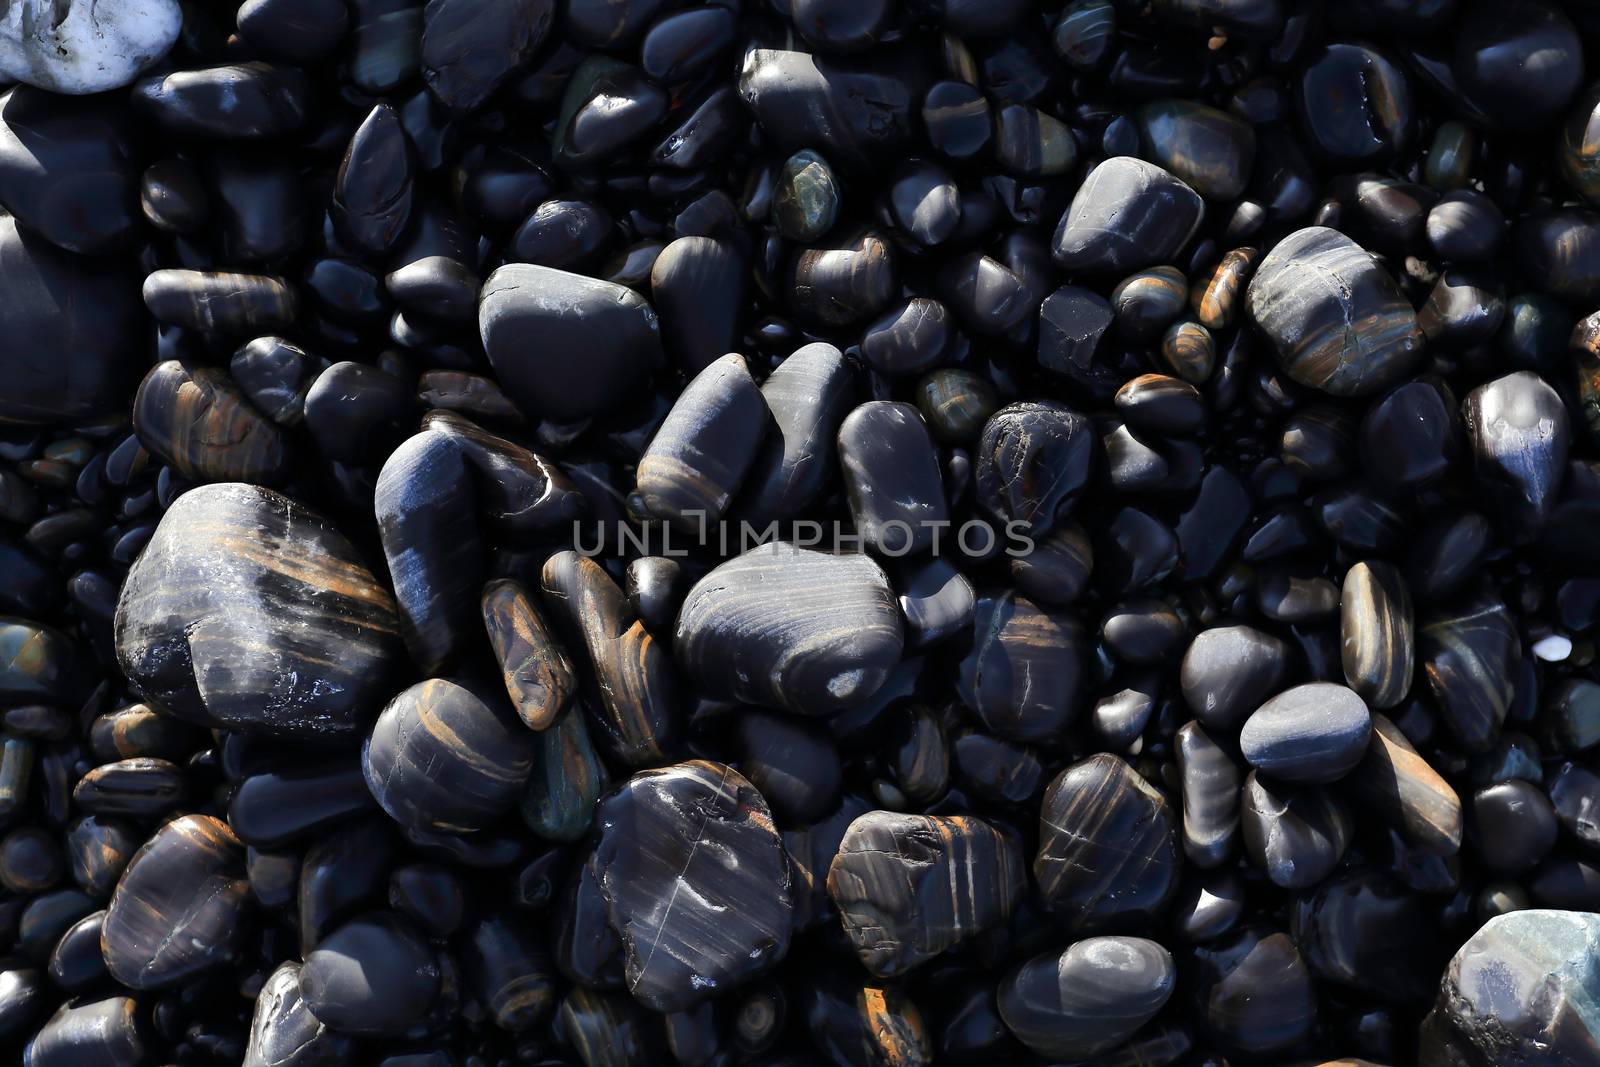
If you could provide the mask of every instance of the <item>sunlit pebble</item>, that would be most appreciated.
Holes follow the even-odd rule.
[[[1532,652],[1539,659],[1546,662],[1561,662],[1566,660],[1572,652],[1573,644],[1569,638],[1558,634],[1553,634],[1542,639],[1533,645]]]

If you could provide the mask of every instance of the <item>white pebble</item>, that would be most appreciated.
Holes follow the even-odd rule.
[[[1562,662],[1570,655],[1573,646],[1570,639],[1557,633],[1539,640],[1532,648],[1532,652],[1538,659],[1548,662]]]

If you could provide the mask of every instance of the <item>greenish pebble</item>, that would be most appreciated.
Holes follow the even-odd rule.
[[[521,807],[523,819],[535,834],[548,840],[566,842],[579,840],[587,834],[592,821],[594,808],[606,785],[607,775],[590,739],[581,703],[575,700],[557,718],[548,729],[534,734],[534,753],[533,766]]]
[[[1435,133],[1428,151],[1424,171],[1424,179],[1427,185],[1442,192],[1462,188],[1467,185],[1476,145],[1476,136],[1471,128],[1459,121],[1449,121],[1440,125]]]
[[[837,217],[840,204],[840,193],[834,173],[826,160],[814,151],[807,149],[797,152],[786,160],[780,172],[773,202],[773,222],[784,237],[800,243],[809,243],[818,239],[832,227]]]
[[[1565,362],[1569,338],[1575,322],[1574,316],[1563,301],[1544,293],[1530,292],[1516,295],[1510,298],[1499,336],[1500,345],[1512,366],[1545,372],[1556,370]]]

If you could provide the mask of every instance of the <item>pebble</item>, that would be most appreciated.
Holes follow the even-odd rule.
[[[1188,243],[1205,213],[1200,195],[1180,179],[1157,165],[1130,156],[1117,156],[1098,165],[1082,183],[1056,229],[1051,252],[1058,266],[1074,274],[1125,273],[1168,261]]]
[[[636,478],[644,509],[654,517],[700,530],[719,521],[748,470],[769,421],[767,408],[742,356],[730,353],[710,364],[689,383],[657,431],[638,464]]]
[[[1032,867],[1045,906],[1068,931],[1089,934],[1107,926],[1150,921],[1170,904],[1177,893],[1180,868],[1177,822],[1165,797],[1118,757],[1103,752],[1066,768],[1053,780],[1045,794],[1040,816],[1040,845]]]
[[[431,0],[425,9],[420,56],[423,78],[434,98],[453,111],[468,112],[477,108],[535,55],[554,21],[555,5],[546,0],[520,0],[487,8],[461,0]]]
[[[136,688],[167,711],[203,725],[305,740],[354,738],[383,696],[386,679],[400,659],[399,623],[393,599],[364,566],[352,545],[322,516],[270,490],[235,483],[195,488],[170,507],[125,581],[118,600],[115,635],[118,661]]]
[[[929,429],[915,408],[905,403],[874,401],[855,408],[841,424],[838,436],[839,457],[854,526],[868,551],[899,557],[931,547],[936,529],[949,524],[938,458]]]
[[[1240,788],[1243,775],[1233,757],[1207,733],[1198,721],[1190,721],[1176,731],[1174,748],[1180,777],[1182,809],[1182,842],[1186,857],[1197,866],[1208,869],[1223,866],[1235,854],[1239,835]]]
[[[257,995],[242,1067],[297,1067],[324,1064],[334,1065],[348,1061],[352,1049],[349,1040],[333,1032],[309,1012],[299,987],[300,963],[289,961],[282,964],[268,976]]]
[[[1223,735],[1241,727],[1249,715],[1272,695],[1282,689],[1290,668],[1290,650],[1281,640],[1252,627],[1241,625],[1207,629],[1196,635],[1184,655],[1179,672],[1183,698],[1202,725]]]
[[[836,437],[841,422],[854,407],[855,389],[849,366],[838,349],[830,344],[819,342],[804,345],[785,359],[760,387],[774,424],[752,463],[738,508],[747,522],[760,523],[790,518],[801,513],[826,491],[836,466]]]
[[[407,922],[391,912],[372,912],[345,923],[320,941],[305,958],[299,974],[299,991],[307,1012],[334,1033],[360,1037],[399,1037],[418,1027],[440,994],[442,974],[435,952]]]
[[[1564,475],[1570,440],[1567,410],[1553,389],[1531,371],[1516,371],[1471,391],[1462,402],[1462,418],[1471,446],[1478,484],[1516,541],[1526,541],[1536,536],[1547,522]]]
[[[398,113],[386,103],[376,104],[352,136],[336,176],[329,215],[339,235],[353,251],[375,258],[386,256],[403,237],[412,217],[414,198],[412,149]]]
[[[1478,597],[1455,609],[1437,614],[1423,623],[1417,634],[1418,661],[1426,676],[1445,723],[1468,752],[1486,752],[1495,740],[1509,710],[1514,684],[1513,672],[1520,657],[1520,642],[1502,602]]]
[[[1281,366],[1296,382],[1339,396],[1363,395],[1390,387],[1410,371],[1422,352],[1423,340],[1415,315],[1392,279],[1365,250],[1338,232],[1322,227],[1307,227],[1280,241],[1258,266],[1246,292],[1246,309],[1252,321],[1271,341]],[[1345,327],[1356,322],[1362,327],[1352,335]]]
[[[1318,1022],[1318,1008],[1312,978],[1298,949],[1287,933],[1264,926],[1252,926],[1238,930],[1213,943],[1193,950],[1190,991],[1202,1028],[1225,1049],[1246,1056],[1262,1057],[1286,1053],[1310,1035]]]
[[[1411,601],[1403,576],[1394,566],[1378,562],[1354,564],[1345,574],[1340,605],[1341,646],[1345,677],[1352,690],[1371,708],[1390,709],[1402,702],[1410,690],[1414,663],[1414,626]]]
[[[960,699],[995,734],[1013,741],[1059,743],[1079,712],[1079,694],[1087,675],[1086,634],[1074,613],[1037,604],[1012,590],[979,589],[974,615],[974,643],[958,663],[956,685]]]
[[[136,0],[103,10],[91,0],[75,0],[52,6],[49,19],[40,19],[36,8],[16,3],[0,15],[0,78],[18,81],[56,93],[75,95],[97,94],[128,85],[144,70],[159,62],[180,36],[185,14],[176,0]]]
[[[1026,881],[1019,840],[977,818],[907,815],[877,810],[854,820],[846,832],[828,874],[828,891],[840,914],[845,933],[865,968],[878,977],[894,977],[929,961],[949,949],[1004,924],[1018,905]]]
[[[1433,855],[1448,856],[1455,854],[1462,840],[1462,805],[1455,791],[1422,756],[1394,722],[1382,714],[1373,713],[1371,741],[1360,765],[1350,776],[1351,796],[1398,832],[1411,845]]]
[[[1059,954],[1049,953],[1030,959],[1004,978],[997,994],[998,1009],[1008,1028],[1036,1055],[1053,1059],[1080,1060],[1118,1047],[1158,1013],[1173,994],[1177,972],[1170,953],[1155,941],[1137,937],[1103,936],[1078,941]]]
[[[1044,536],[1069,515],[1076,496],[1087,483],[1094,444],[1088,420],[1068,407],[1051,402],[1026,402],[1003,407],[986,422],[978,444],[975,486],[978,500],[991,516],[1032,536]]]
[[[1254,770],[1245,779],[1241,812],[1241,830],[1246,853],[1276,886],[1291,890],[1308,888],[1322,881],[1336,868],[1350,842],[1354,827],[1347,809],[1335,794],[1316,786],[1282,786],[1266,781]]]
[[[761,974],[784,956],[790,937],[792,901],[788,863],[768,809],[755,787],[730,767],[705,761],[694,761],[640,773],[603,801],[596,816],[600,831],[595,859],[596,879],[609,923],[624,947],[626,987],[641,1003],[657,1011],[680,1011]],[[679,906],[661,907],[670,895]]]
[[[73,253],[100,254],[124,250],[132,243],[140,227],[135,190],[139,177],[136,152],[123,109],[102,99],[67,99],[25,85],[9,91],[0,102],[0,203],[17,219],[55,245]]]
[[[264,486],[282,483],[291,459],[290,446],[280,429],[249,402],[224,369],[208,367],[188,368],[175,360],[155,365],[140,384],[133,403],[133,426],[146,450],[195,482],[248,482]]]
[[[1249,764],[1277,781],[1307,784],[1325,784],[1341,779],[1353,769],[1366,752],[1371,731],[1371,718],[1366,703],[1353,691],[1338,684],[1312,683],[1291,688],[1266,702],[1245,721],[1240,736],[1240,749]]]

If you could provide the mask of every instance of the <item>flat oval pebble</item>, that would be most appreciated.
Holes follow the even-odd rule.
[[[361,1037],[398,1037],[417,1027],[439,994],[443,976],[433,950],[411,926],[391,913],[378,912],[353,919],[328,935],[305,958],[299,977],[300,994],[308,1011],[333,1032]]]
[[[674,652],[688,673],[710,693],[807,714],[828,714],[871,697],[900,659],[904,636],[898,608],[886,575],[876,563],[864,555],[829,555],[779,541],[760,546],[717,567],[689,590],[678,616],[673,637]],[[825,614],[814,610],[822,602],[828,606]]]
[[[657,1011],[680,1011],[744,982],[775,965],[788,950],[792,903],[788,861],[764,800],[745,778],[725,765],[694,761],[639,773],[603,801],[597,813],[596,879],[609,923],[623,944],[627,988],[640,1002]]]
[[[754,460],[756,451],[771,422],[767,406],[741,355],[731,353],[716,359],[690,381],[657,431],[637,466],[636,480],[645,510],[656,517],[700,530],[719,521]]]
[[[1241,752],[1249,763],[1264,775],[1285,782],[1320,784],[1336,781],[1348,774],[1366,753],[1372,722],[1367,705],[1355,692],[1345,686],[1326,683],[1312,683],[1291,688],[1266,702],[1245,721],[1239,739]]]
[[[226,967],[243,948],[248,897],[242,845],[224,823],[206,816],[184,816],[164,826],[132,858],[111,899],[101,936],[106,966],[116,980],[133,989],[161,989],[177,986]]]
[[[1170,954],[1158,942],[1138,937],[1101,936],[1078,941],[1059,954],[1051,953],[1028,960],[1004,979],[997,994],[998,1009],[1008,1028],[1036,1055],[1063,1060],[1082,1060],[1120,1045],[1161,1010],[1174,991],[1177,972]]]
[[[117,659],[137,687],[165,708],[194,722],[305,740],[351,740],[383,697],[386,677],[399,661],[399,622],[393,601],[338,530],[317,514],[269,490],[237,483],[195,488],[169,509],[123,585],[116,610]]]

